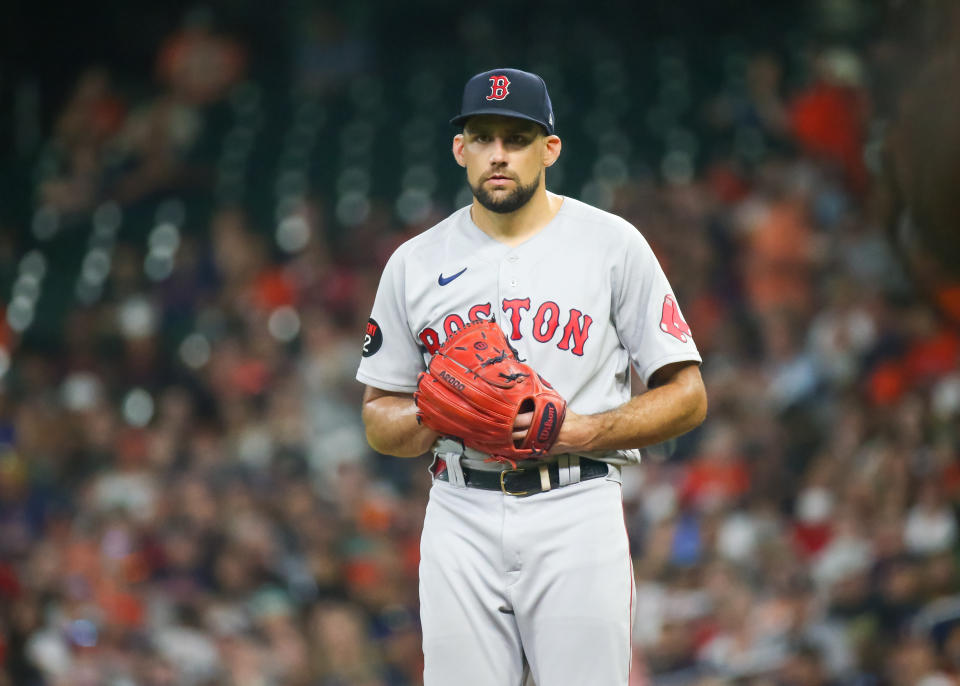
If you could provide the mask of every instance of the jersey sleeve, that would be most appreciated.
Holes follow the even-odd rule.
[[[361,357],[356,379],[362,383],[382,390],[409,393],[416,391],[417,375],[426,368],[417,340],[409,328],[405,304],[405,263],[402,252],[398,250],[390,257],[381,277],[370,318],[365,329]]]
[[[686,324],[671,286],[660,264],[646,240],[635,228],[631,227],[627,234],[620,269],[614,275],[614,309],[617,332],[633,363],[645,384],[649,385],[649,379],[657,370],[668,364],[685,361],[702,361],[693,339],[690,327]]]

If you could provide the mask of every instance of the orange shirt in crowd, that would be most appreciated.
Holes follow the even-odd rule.
[[[790,120],[795,139],[806,152],[816,157],[836,162],[843,169],[848,186],[858,193],[865,190],[869,182],[867,170],[863,161],[862,146],[865,136],[865,123],[867,119],[867,101],[862,91],[854,88],[820,82],[815,84],[796,98],[790,106]]]
[[[728,503],[745,494],[750,484],[749,472],[743,462],[738,458],[731,459],[726,457],[716,458],[704,457],[695,461],[685,473],[680,490],[681,501],[694,506],[708,506],[715,500]]]
[[[779,309],[808,312],[812,303],[812,230],[807,221],[802,207],[790,202],[773,203],[764,218],[760,220],[748,236],[745,247],[744,276],[745,290],[755,312],[766,312]]]

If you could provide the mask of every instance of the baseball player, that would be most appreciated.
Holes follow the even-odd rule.
[[[473,190],[473,202],[398,248],[385,266],[366,331],[357,379],[366,385],[362,412],[369,444],[379,452],[408,458],[433,451],[432,484],[421,541],[420,592],[426,686],[514,686],[530,674],[538,686],[627,685],[631,658],[634,578],[622,512],[620,470],[640,459],[639,449],[691,430],[706,417],[706,397],[699,370],[701,359],[665,275],[642,235],[627,221],[571,198],[547,192],[543,175],[562,152],[547,87],[538,75],[507,68],[477,74],[466,83],[451,151]],[[436,406],[427,411],[425,385],[453,394],[478,373],[470,372],[457,381],[433,373],[431,362],[445,356],[445,342],[494,320],[507,344],[502,355],[478,364],[477,368],[508,358],[542,379],[567,405],[557,414],[559,429],[546,445],[515,460],[511,446],[485,453],[476,449],[470,416],[451,406],[452,422],[438,423]],[[528,406],[518,409],[509,438],[517,444],[549,423]],[[648,387],[644,393],[631,398],[631,364]],[[439,432],[430,426],[463,426],[461,433]],[[525,372],[499,376],[526,379]]]

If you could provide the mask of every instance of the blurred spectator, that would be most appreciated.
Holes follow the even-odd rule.
[[[837,165],[841,169],[850,188],[857,193],[865,192],[868,180],[861,149],[866,137],[866,125],[869,114],[868,98],[863,87],[863,76],[861,58],[850,50],[832,49],[821,52],[814,61],[816,80],[807,90],[799,94],[790,105],[790,115],[796,140],[810,154]]]
[[[296,58],[299,83],[305,88],[323,93],[336,90],[361,73],[367,67],[371,57],[371,46],[362,35],[351,35],[341,16],[327,9],[316,8],[309,11],[305,21],[298,27],[301,34]]]
[[[67,215],[72,215],[91,210],[102,194],[103,174],[114,138],[121,130],[127,115],[127,107],[112,85],[109,72],[103,68],[90,68],[79,77],[72,96],[57,121],[52,142],[55,146],[60,168],[55,178],[45,181],[40,191],[44,203]]]
[[[749,475],[741,453],[739,455],[735,429],[731,426],[716,422],[712,427],[703,444],[702,452],[687,468],[679,490],[680,501],[701,511],[712,512],[733,503],[749,489]]]
[[[313,651],[315,682],[321,686],[338,686],[342,684],[354,684],[358,686],[386,686],[385,670],[371,641],[362,618],[356,609],[348,605],[318,605],[310,617],[310,634]]]
[[[197,7],[187,12],[181,29],[167,38],[160,47],[156,65],[157,74],[161,82],[169,87],[173,96],[176,100],[194,105],[205,105],[223,98],[231,86],[242,78],[246,64],[246,56],[242,47],[232,38],[215,33],[212,27],[213,19],[211,11],[204,7]]]

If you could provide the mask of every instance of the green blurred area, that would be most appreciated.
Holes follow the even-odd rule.
[[[157,53],[166,38],[187,26],[201,25],[240,44],[247,57],[243,78],[219,101],[194,108],[201,129],[179,157],[195,178],[124,202],[116,241],[144,250],[160,206],[172,199],[185,204],[183,232],[204,235],[212,208],[224,205],[242,205],[257,230],[271,236],[284,214],[284,197],[307,197],[321,208],[325,230],[335,250],[362,217],[383,216],[396,232],[468,201],[462,174],[447,151],[463,81],[472,73],[509,64],[542,74],[549,86],[564,147],[563,159],[548,175],[549,188],[604,206],[602,184],[627,178],[686,179],[718,159],[734,158],[748,167],[790,144],[767,137],[746,107],[749,60],[767,53],[783,68],[783,89],[805,81],[811,52],[830,43],[855,45],[875,30],[882,14],[870,3],[856,1],[804,3],[678,0],[627,5],[613,2],[491,3],[471,9],[443,2],[239,3],[148,3],[133,9],[117,1],[65,8],[54,16],[39,8],[20,7],[2,34],[10,60],[0,86],[3,154],[0,160],[0,222],[8,256],[0,265],[0,301],[10,303],[17,270],[12,261],[37,248],[50,264],[27,336],[35,345],[55,346],[65,314],[78,304],[77,281],[95,238],[94,208],[112,202],[111,182],[137,162],[121,155],[113,161],[92,211],[51,216],[41,196],[43,183],[63,172],[65,161],[55,139],[57,119],[86,68],[104,65],[128,112],[165,94],[158,77]],[[729,110],[717,121],[717,99]]]

